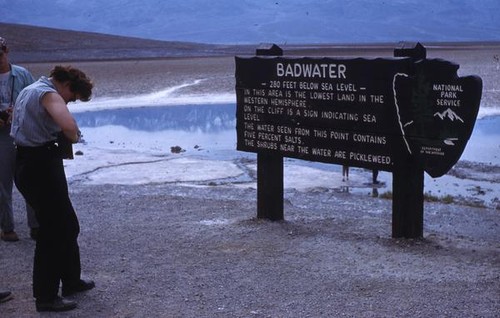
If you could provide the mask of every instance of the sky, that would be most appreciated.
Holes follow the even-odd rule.
[[[410,41],[426,42],[447,41],[500,41],[500,1],[496,0],[349,0],[215,0],[211,1],[199,0],[166,1],[162,0],[87,0],[83,1],[69,0],[42,1],[38,0],[0,0],[1,22],[15,23],[161,40],[227,44],[273,43],[281,44],[336,43],[372,43]]]

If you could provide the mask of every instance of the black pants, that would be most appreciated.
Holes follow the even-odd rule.
[[[34,259],[33,278],[33,295],[39,301],[51,301],[57,296],[60,282],[65,286],[76,284],[80,279],[81,272],[79,247],[77,241],[80,228],[78,220],[69,197],[67,183],[62,160],[57,147],[53,145],[39,147],[18,147],[17,152],[15,179],[16,186],[29,204],[34,208],[39,227]]]

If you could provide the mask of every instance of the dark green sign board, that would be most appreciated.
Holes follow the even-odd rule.
[[[237,149],[242,151],[274,153],[288,157],[389,171],[394,171],[407,155],[418,157],[426,172],[435,177],[445,174],[459,159],[472,132],[479,107],[482,88],[481,78],[475,76],[457,77],[458,65],[439,59],[383,58],[366,59],[362,58],[345,59],[339,58],[293,58],[256,56],[248,58],[236,57],[237,131]]]

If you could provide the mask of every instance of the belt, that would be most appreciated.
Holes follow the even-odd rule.
[[[53,152],[55,153],[59,153],[59,147],[55,140],[47,143],[40,146],[33,147],[27,146],[22,146],[16,145],[16,148],[19,154],[24,155],[38,155],[49,154]]]

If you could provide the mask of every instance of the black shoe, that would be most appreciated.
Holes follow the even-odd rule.
[[[0,303],[2,303],[10,300],[13,299],[13,295],[12,294],[10,291],[0,291]]]
[[[49,302],[42,302],[36,301],[36,310],[39,312],[45,312],[49,311],[54,312],[59,312],[72,310],[76,308],[77,306],[76,302],[70,300],[66,300],[60,297],[56,297],[53,301]]]
[[[65,286],[62,287],[62,294],[64,297],[72,295],[76,293],[86,291],[94,288],[95,287],[95,283],[93,281],[80,279],[80,280],[77,284],[73,285]]]

